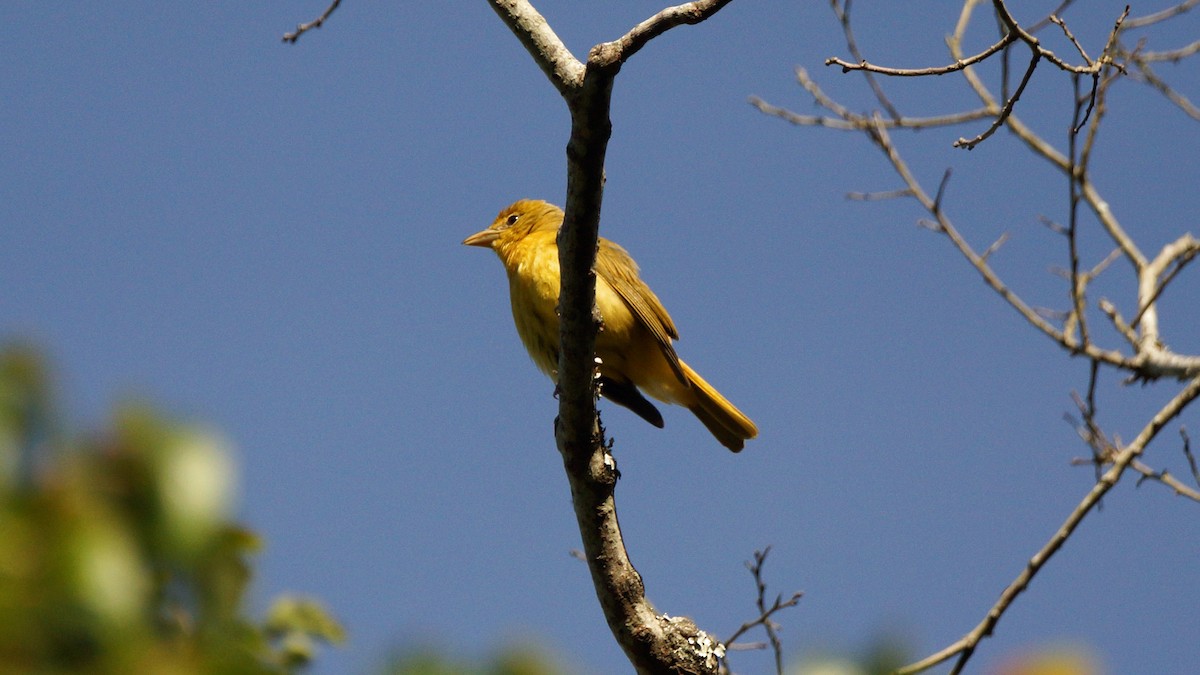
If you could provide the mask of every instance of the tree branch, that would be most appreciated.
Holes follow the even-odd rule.
[[[920,77],[953,73],[985,60],[1014,42],[1016,38],[1015,34],[1008,33],[1001,40],[977,54],[963,58],[956,58],[955,62],[947,65],[921,68],[899,68],[875,65],[863,60],[856,62],[850,62],[837,57],[830,57],[825,60],[825,65],[836,65],[842,68],[843,73],[857,70],[891,76],[904,77]]]
[[[697,0],[697,1],[666,8],[635,26],[623,36],[614,41],[598,45],[594,49],[590,59],[599,63],[608,64],[626,61],[653,39],[673,28],[684,24],[693,25],[702,22],[728,4],[732,0]]]
[[[576,59],[538,11],[527,0],[491,0],[490,5],[526,49],[539,67],[563,96],[567,96],[570,90],[578,86],[583,78],[584,65]]]
[[[958,659],[951,673],[959,673],[971,657],[980,640],[991,635],[997,623],[1018,596],[1027,589],[1033,578],[1061,547],[1087,515],[1110,489],[1115,486],[1131,463],[1135,461],[1160,431],[1200,394],[1200,378],[1194,379],[1157,413],[1132,442],[1114,456],[1112,466],[1104,472],[1051,538],[1032,557],[1025,568],[1001,594],[1000,598],[978,625],[964,637],[939,652],[898,670],[896,675],[908,675],[923,671],[956,656]]]
[[[763,578],[763,568],[771,547],[769,546],[761,551],[754,551],[754,562],[747,562],[746,566],[753,576],[756,587],[756,605],[760,614],[754,619],[743,623],[723,644],[732,650],[738,638],[759,625],[766,631],[773,652],[777,675],[784,675],[782,643],[777,634],[777,626],[771,617],[782,610],[797,605],[803,594],[797,591],[785,601],[782,595],[777,595],[769,606],[766,601],[766,584]]]
[[[890,75],[933,75],[959,71],[984,104],[984,111],[995,123],[976,139],[976,143],[1004,124],[1034,152],[1069,177],[1070,225],[1056,230],[1068,237],[1070,304],[1061,329],[1048,321],[1005,284],[988,261],[996,245],[978,253],[957,230],[943,207],[947,171],[934,197],[924,190],[888,135],[891,129],[912,127],[913,118],[886,119],[855,113],[824,95],[802,70],[798,75],[802,85],[831,116],[797,115],[755,100],[760,110],[794,123],[863,131],[883,152],[904,185],[884,196],[912,196],[932,217],[921,224],[947,237],[990,286],[1034,327],[1074,354],[1089,358],[1091,372],[1086,403],[1078,399],[1086,426],[1077,425],[1080,434],[1093,450],[1097,481],[1051,538],[1038,550],[975,629],[950,646],[897,672],[915,673],[956,657],[953,672],[960,673],[981,640],[991,634],[1003,614],[1103,497],[1129,469],[1174,488],[1177,493],[1196,500],[1200,493],[1164,471],[1156,472],[1137,460],[1148,444],[1200,394],[1200,356],[1173,354],[1158,337],[1157,301],[1163,290],[1200,251],[1200,244],[1189,233],[1166,245],[1152,260],[1142,253],[1094,186],[1088,174],[1089,159],[1104,114],[1106,89],[1126,70],[1115,58],[1137,59],[1120,51],[1118,36],[1127,24],[1128,8],[1118,17],[1100,54],[1093,60],[1057,15],[1037,25],[1057,24],[1085,63],[1074,67],[1043,47],[1029,30],[1016,23],[1003,0],[965,0],[955,31],[947,40],[953,65],[922,69],[886,69],[862,61],[858,65],[831,58],[826,64]],[[1152,418],[1135,440],[1123,448],[1103,435],[1094,418],[1097,375],[1102,363],[1129,372],[1130,378],[1147,380],[1170,375],[1189,383]],[[1075,94],[1069,156],[1061,153],[1023,123],[1012,110],[1041,58],[1072,74]],[[987,56],[963,57],[961,45],[974,8],[990,3],[1000,21],[1006,37],[981,54],[1007,53],[1005,40],[1025,42],[1032,50],[1031,62],[1014,94],[1008,94],[1007,63],[1003,64],[1000,104],[983,83],[974,67]],[[1130,345],[1125,352],[1105,349],[1095,343],[1086,323],[1086,287],[1119,255],[1131,261],[1137,284],[1138,309],[1134,321],[1127,324],[1110,301],[1102,300],[1099,306]],[[1081,267],[1077,204],[1087,204],[1117,249],[1089,271]],[[1192,467],[1195,462],[1185,435],[1184,453]],[[1080,79],[1086,75],[1092,79],[1089,93],[1084,92]],[[1175,13],[1185,11],[1200,0],[1177,5]],[[1075,147],[1086,124],[1088,134]],[[1192,469],[1199,483],[1200,471]]]
[[[676,26],[704,21],[730,0],[704,0],[667,8],[635,26],[619,39],[592,47],[585,65],[576,60],[539,13],[526,0],[491,0],[492,7],[524,46],[567,103],[571,116],[571,132],[567,147],[567,187],[564,222],[558,234],[561,282],[559,299],[560,349],[558,369],[559,414],[555,421],[555,437],[567,473],[584,552],[598,598],[611,631],[638,673],[716,673],[723,648],[688,619],[659,614],[645,597],[644,586],[625,549],[618,522],[614,494],[618,474],[596,412],[594,345],[597,326],[594,267],[603,194],[605,154],[611,133],[610,106],[614,79],[622,64],[655,37]]]
[[[293,44],[297,41],[302,34],[312,29],[320,28],[323,24],[332,14],[339,7],[341,0],[332,0],[331,4],[326,8],[322,14],[312,21],[298,25],[295,31],[283,34],[282,42]]]
[[[1153,480],[1169,487],[1178,495],[1200,503],[1200,491],[1186,485],[1165,470],[1155,471],[1140,461],[1135,461],[1131,464],[1131,468],[1143,475],[1139,480],[1139,484],[1145,480]]]
[[[1145,16],[1132,19],[1127,22],[1127,26],[1132,29],[1145,27],[1154,24],[1171,19],[1190,10],[1200,3],[1200,0],[1185,0],[1185,1],[1163,10]]]

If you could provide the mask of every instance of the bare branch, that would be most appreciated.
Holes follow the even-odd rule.
[[[1133,78],[1144,82],[1159,92],[1171,102],[1181,109],[1188,116],[1200,121],[1200,107],[1198,107],[1159,77],[1149,65],[1151,54],[1138,54],[1131,59],[1137,70],[1137,74]],[[1200,40],[1190,45],[1200,52]]]
[[[1186,427],[1181,426],[1180,430],[1180,434],[1183,444],[1182,450],[1187,460],[1193,477],[1196,483],[1200,486],[1200,470],[1197,465],[1197,461],[1190,448],[1190,439]]]
[[[1200,52],[1200,39],[1183,47],[1172,50],[1164,51],[1140,51],[1137,56],[1138,61],[1146,63],[1155,62],[1177,62],[1183,59],[1194,55]]]
[[[969,58],[956,54],[954,63],[941,66],[921,68],[897,68],[872,64],[856,55],[856,61],[852,62],[838,57],[828,57],[824,64],[841,66],[843,73],[857,70],[897,77],[919,77],[947,74],[964,70],[971,66],[986,60],[1015,42],[1020,41],[1028,45],[1034,54],[1033,61],[1034,65],[1043,58],[1063,71],[1081,74],[1095,73],[1105,60],[1090,61],[1061,20],[1052,15],[1049,20],[1059,25],[1064,30],[1086,60],[1084,65],[1073,65],[1042,45],[1040,40],[1018,23],[1008,10],[1003,0],[993,0],[992,4],[1005,29],[1001,40]],[[969,17],[975,3],[966,1],[958,29],[965,27],[964,17]],[[955,35],[961,36],[962,30],[956,30]]]
[[[1006,101],[993,122],[989,127],[974,138],[969,140],[962,138],[958,139],[953,145],[957,147],[965,147],[969,150],[988,138],[1007,120],[1033,74],[1043,54],[1034,48],[1032,52],[1031,60],[1021,81],[1016,90]]]
[[[846,118],[824,116],[802,115],[768,103],[757,97],[751,96],[748,102],[765,114],[777,117],[797,126],[817,126],[850,131],[862,131],[872,123],[869,117],[851,114]],[[914,129],[950,126],[991,117],[992,113],[986,109],[980,109],[940,116],[926,117],[903,117],[896,119],[886,119],[881,121],[886,127]]]
[[[1106,64],[1103,56],[1098,60],[1082,66],[1076,66],[1067,62],[1050,50],[1042,46],[1039,40],[1018,23],[1011,14],[1003,0],[993,0],[992,5],[1006,29],[1014,34],[1040,56],[1064,71],[1082,74],[1089,74]],[[1115,31],[1119,29],[1129,11],[1128,5],[1117,22]]]
[[[1059,6],[1050,12],[1046,17],[1031,25],[1028,30],[1032,33],[1036,33],[1047,25],[1054,22],[1054,19],[1061,16],[1070,5],[1073,4],[1074,0],[1062,0]]]
[[[753,103],[763,111],[795,124],[818,125],[850,130],[861,129],[878,144],[907,185],[907,189],[880,195],[855,194],[850,197],[863,200],[904,195],[914,196],[934,217],[929,228],[947,234],[958,249],[977,269],[989,285],[1034,326],[1069,351],[1135,373],[1142,378],[1170,376],[1188,379],[1200,372],[1200,357],[1173,354],[1157,343],[1142,339],[1136,343],[1134,355],[1128,356],[1093,343],[1085,331],[1078,337],[1074,332],[1076,325],[1085,320],[1086,298],[1084,293],[1087,283],[1112,261],[1111,256],[1091,273],[1080,271],[1076,252],[1071,279],[1072,311],[1063,315],[1065,322],[1061,331],[1050,324],[1042,312],[1026,304],[998,278],[988,265],[988,256],[976,252],[968,245],[943,212],[942,199],[926,195],[892,145],[887,133],[888,129],[912,127],[913,119],[886,120],[879,116],[869,117],[852,112],[827,97],[803,69],[797,69],[797,79],[820,106],[832,112],[834,117],[798,115],[752,98]],[[1094,87],[1096,113],[1077,111],[1073,127],[1078,128],[1084,119],[1090,119],[1089,131],[1077,164],[1035,134],[1010,112],[1003,122],[1032,149],[1073,179],[1073,203],[1086,203],[1124,256],[1132,262],[1140,278],[1149,262],[1122,227],[1089,178],[1086,165],[1102,113],[1102,91],[1113,80],[1108,77],[1100,87]],[[982,114],[1001,117],[1002,109],[977,77],[972,66],[961,71],[984,103]],[[973,3],[967,2],[955,34],[947,40],[954,57],[960,57],[958,45]],[[1122,22],[1118,19],[1102,55],[1095,63],[1109,64],[1116,33]],[[1102,307],[1127,338],[1128,333],[1111,303]],[[1070,235],[1070,228],[1062,228],[1063,233]],[[1093,104],[1089,95],[1088,111]]]
[[[627,33],[615,41],[598,45],[594,48],[590,60],[595,60],[605,65],[613,63],[623,62],[636,53],[652,39],[675,27],[682,25],[693,25],[704,21],[728,4],[732,0],[696,0],[696,1],[666,8],[635,26]]]
[[[1004,240],[1004,236],[980,253],[967,243],[948,216],[944,198],[946,175],[932,198],[914,176],[889,136],[892,129],[906,128],[909,120],[901,115],[887,120],[853,113],[828,98],[801,71],[800,82],[832,116],[799,116],[763,104],[759,109],[795,124],[818,125],[862,131],[881,149],[906,187],[897,191],[851,195],[862,200],[911,196],[930,214],[921,224],[945,235],[998,295],[1035,327],[1071,353],[1089,358],[1090,374],[1086,398],[1075,396],[1084,420],[1075,427],[1092,450],[1097,481],[1051,538],[1045,543],[972,631],[946,648],[898,672],[914,673],[956,657],[954,672],[961,672],[981,640],[989,635],[1005,612],[1112,486],[1130,469],[1195,500],[1200,491],[1183,484],[1165,471],[1154,471],[1137,459],[1161,430],[1200,394],[1200,357],[1174,354],[1158,339],[1157,301],[1162,291],[1199,251],[1200,244],[1188,234],[1163,248],[1151,261],[1139,250],[1090,179],[1088,167],[1104,115],[1106,92],[1126,69],[1117,57],[1136,62],[1136,56],[1123,54],[1117,38],[1128,26],[1128,6],[1115,21],[1103,49],[1093,59],[1056,12],[1038,26],[1056,23],[1083,61],[1082,65],[1073,65],[1046,48],[1012,16],[1004,0],[990,0],[1004,34],[1000,42],[969,58],[962,54],[961,45],[972,13],[984,0],[965,0],[955,31],[947,41],[954,64],[917,70],[880,67],[856,56],[857,64],[832,57],[825,64],[890,76],[921,76],[960,72],[984,104],[982,112],[993,119],[992,125],[972,141],[962,139],[955,145],[971,147],[1004,126],[1069,179],[1070,219],[1066,225],[1047,224],[1067,237],[1071,310],[1057,315],[1064,322],[1061,331],[1012,291],[988,264],[991,256]],[[1096,420],[1096,388],[1102,363],[1130,372],[1132,379],[1148,380],[1169,375],[1189,382],[1127,445],[1105,435]],[[1059,151],[1023,123],[1013,111],[1042,58],[1072,75],[1075,101],[1067,154]],[[1121,256],[1130,261],[1137,279],[1138,315],[1128,325],[1112,303],[1103,299],[1098,305],[1133,349],[1130,355],[1098,346],[1088,332],[1087,286]],[[1117,248],[1090,269],[1083,268],[1080,205],[1087,205]],[[1005,57],[999,101],[980,78],[975,65],[998,52]],[[1031,48],[1030,61],[1014,91],[1009,93],[1007,49],[1018,41]],[[1198,483],[1200,477],[1185,441],[1185,451]],[[1177,6],[1183,12],[1198,0]]]
[[[1100,309],[1108,316],[1114,327],[1130,344],[1135,350],[1139,342],[1139,339],[1132,327],[1127,324],[1123,319],[1112,303],[1106,299],[1102,299],[1099,304]]]
[[[745,563],[753,576],[756,586],[756,604],[760,615],[752,620],[742,624],[723,644],[730,648],[736,643],[737,639],[757,626],[762,626],[767,633],[774,655],[777,675],[783,675],[782,644],[777,635],[777,625],[770,619],[776,612],[797,605],[803,594],[798,591],[786,600],[779,594],[768,607],[766,600],[766,586],[762,573],[766,558],[770,551],[770,545],[763,550],[754,552],[754,561]]]
[[[849,72],[858,70],[890,76],[907,77],[921,77],[933,75],[942,75],[960,71],[970,66],[985,60],[1015,41],[1015,35],[1009,34],[993,45],[981,52],[972,56],[964,58],[956,58],[955,62],[942,66],[919,68],[898,68],[875,65],[861,59],[857,62],[850,62],[837,57],[830,57],[825,60],[825,65],[836,65],[841,67],[843,72]]]
[[[324,12],[320,13],[320,16],[308,23],[296,25],[296,29],[291,32],[284,32],[283,37],[283,41],[293,45],[296,40],[300,40],[300,36],[313,29],[322,26],[332,13],[337,10],[337,6],[342,4],[342,0],[334,0],[326,7]]]
[[[795,74],[798,82],[813,98],[817,105],[830,111],[839,117],[848,120],[857,116],[848,109],[842,106],[824,93],[803,67],[796,67]]]
[[[1011,290],[995,273],[981,256],[977,254],[959,233],[952,223],[939,208],[934,199],[928,196],[912,174],[892,143],[886,129],[881,123],[873,129],[871,137],[884,152],[897,172],[916,198],[929,213],[934,216],[941,232],[945,233],[960,252],[976,269],[988,285],[1004,299],[1033,326],[1073,353],[1082,353],[1089,357],[1116,366],[1129,365],[1128,360],[1118,352],[1105,350],[1089,343],[1081,344],[1072,339],[1069,335],[1055,328]]]
[[[551,28],[543,16],[527,0],[491,0],[492,7],[533,58],[535,62],[564,97],[582,82],[584,66],[570,51]]]
[[[798,82],[812,97],[817,105],[833,113],[834,117],[803,115],[769,104],[757,97],[750,97],[749,102],[765,114],[772,115],[798,126],[821,126],[844,130],[866,131],[878,124],[882,124],[888,128],[928,128],[955,125],[990,117],[995,114],[989,109],[985,108],[933,117],[902,117],[898,119],[877,120],[870,116],[855,113],[837,103],[825,94],[804,68],[798,67],[795,74]]]
[[[989,259],[991,255],[997,251],[1006,243],[1010,236],[1008,232],[1004,232],[986,249],[980,254],[980,258],[985,261]]]
[[[1030,559],[1025,568],[1001,594],[1000,598],[977,627],[959,640],[939,652],[898,670],[897,675],[907,675],[925,670],[951,658],[958,657],[951,673],[959,673],[973,654],[980,641],[991,634],[995,626],[1017,597],[1025,590],[1036,575],[1061,547],[1087,515],[1119,480],[1132,462],[1136,460],[1167,423],[1171,421],[1200,394],[1200,378],[1195,378],[1156,414],[1131,443],[1119,451],[1113,458],[1111,467],[1105,471],[1052,537]]]
[[[1085,49],[1081,45],[1062,19],[1056,14],[1050,14],[1048,21],[1060,27],[1067,39],[1073,44],[1080,55],[1087,64],[1091,65],[1092,61],[1088,56]]]
[[[908,197],[912,197],[913,193],[908,189],[865,193],[863,192],[851,192],[846,194],[846,199],[854,201],[877,201]]]
[[[1157,286],[1144,303],[1138,303],[1142,306],[1131,322],[1131,327],[1137,327],[1146,311],[1154,304],[1170,282],[1181,272],[1184,267],[1193,260],[1200,251],[1200,242],[1191,241],[1191,234],[1186,234],[1182,240],[1177,243],[1176,249],[1165,251],[1172,266],[1159,283],[1156,278]],[[1177,249],[1181,249],[1177,254],[1172,255]]]
[[[294,32],[285,33],[281,40],[286,43],[295,43],[301,35],[311,29],[316,29],[321,27],[324,23],[340,5],[341,0],[332,0],[331,4],[326,8],[322,14],[312,21],[305,23],[299,24]]]
[[[847,47],[854,59],[859,62],[866,63],[859,49],[851,24],[850,15],[852,0],[844,0],[844,4],[839,4],[838,0],[831,0],[831,7],[842,28]],[[882,87],[870,71],[864,73],[866,81],[873,92],[877,100],[892,120],[900,119],[901,115],[884,92]]]
[[[1083,112],[1081,99],[1079,95],[1079,75],[1073,75],[1071,79],[1073,88],[1073,117],[1068,138],[1068,154],[1073,165],[1068,172],[1068,186],[1069,190],[1068,205],[1069,221],[1066,229],[1070,270],[1070,296],[1072,303],[1072,313],[1078,323],[1080,341],[1086,344],[1090,341],[1087,324],[1085,293],[1088,280],[1080,275],[1078,243],[1078,213],[1080,200],[1079,177],[1086,173],[1088,153],[1083,153],[1083,157],[1076,163],[1080,153],[1077,150],[1078,134],[1083,124],[1082,118],[1089,116],[1093,106],[1089,103],[1087,112]],[[1096,87],[1093,85],[1090,101],[1095,101]]]
[[[1157,23],[1168,20],[1176,16],[1187,12],[1200,3],[1200,0],[1187,0],[1176,5],[1152,14],[1131,19],[1126,24],[1127,28],[1132,29],[1145,27]]]
[[[1169,487],[1178,495],[1200,503],[1200,491],[1186,485],[1165,470],[1155,471],[1140,461],[1133,461],[1130,467],[1142,475],[1138,480],[1139,485],[1146,480],[1153,480]]]
[[[1088,462],[1096,469],[1096,480],[1100,479],[1102,467],[1114,457],[1118,451],[1117,444],[1108,437],[1100,428],[1096,420],[1098,414],[1095,394],[1099,377],[1099,364],[1093,360],[1090,365],[1086,398],[1081,398],[1076,392],[1072,392],[1072,397],[1082,417],[1083,422],[1076,422],[1071,416],[1066,416],[1074,425],[1077,433],[1083,442],[1089,446],[1092,456]]]
[[[1108,203],[1100,194],[1087,176],[1079,176],[1079,188],[1083,198],[1106,231],[1136,267],[1146,265],[1146,258],[1120,224]],[[1072,175],[1074,166],[1070,159],[1056,149],[1035,133],[1014,114],[1010,114],[1006,120],[1007,127],[1034,152],[1068,175]],[[965,68],[962,75],[987,108],[999,114],[1000,106],[973,68]],[[976,3],[966,2],[954,33],[946,39],[953,58],[961,58],[961,42],[970,18],[970,13]]]
[[[1136,267],[1145,265],[1147,261],[1144,255],[1113,213],[1109,204],[1100,194],[1088,177],[1085,175],[1080,177],[1080,187],[1082,196],[1109,235]]]
[[[1088,164],[1086,159],[1090,154],[1099,130],[1100,120],[1104,111],[1104,102],[1108,87],[1116,80],[1116,74],[1110,74],[1101,81],[1101,77],[1107,71],[1116,71],[1122,74],[1126,73],[1124,66],[1114,60],[1114,55],[1118,50],[1118,41],[1123,23],[1128,16],[1130,9],[1127,4],[1122,13],[1115,22],[1100,56],[1096,69],[1091,73],[1092,83],[1089,105],[1083,119],[1075,127],[1079,128],[1087,119],[1092,118],[1089,133],[1083,149],[1084,165]],[[1094,108],[1097,112],[1095,118],[1090,117]]]
[[[1066,236],[1067,232],[1066,227],[1046,216],[1042,215],[1037,218],[1041,224],[1054,233]]]

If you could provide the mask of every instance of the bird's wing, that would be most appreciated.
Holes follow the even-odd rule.
[[[630,308],[639,321],[649,330],[680,381],[687,382],[671,341],[678,338],[676,327],[662,304],[645,282],[640,279],[636,263],[622,247],[601,237],[595,265],[597,274],[609,284]]]
[[[612,378],[601,376],[599,380],[603,397],[617,404],[629,409],[652,425],[660,428],[664,428],[664,421],[660,412],[637,388],[632,382],[623,382]]]

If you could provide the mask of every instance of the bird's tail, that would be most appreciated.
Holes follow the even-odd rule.
[[[685,363],[680,360],[679,364],[695,396],[695,402],[686,405],[716,438],[723,445],[734,452],[738,452],[744,448],[744,441],[756,437],[758,431],[755,424]]]

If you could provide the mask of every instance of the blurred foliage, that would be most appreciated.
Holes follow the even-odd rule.
[[[33,349],[11,347],[0,350],[0,673],[168,673],[172,675],[291,673],[311,662],[317,643],[342,641],[342,629],[316,601],[293,598],[280,599],[261,623],[244,615],[245,592],[252,575],[248,557],[261,546],[257,536],[229,520],[236,472],[227,447],[213,434],[168,421],[148,408],[129,407],[116,414],[109,430],[79,437],[65,431],[55,414],[45,367]]]
[[[831,653],[803,658],[787,671],[791,675],[887,675],[915,660],[912,651],[901,641],[894,637],[885,636],[874,641],[858,654],[839,654]],[[1068,645],[1062,646],[1020,650],[1003,659],[1000,664],[983,671],[991,675],[1100,675],[1103,671],[1097,660],[1083,647]],[[947,667],[943,665],[929,671],[936,672]]]
[[[892,633],[884,633],[873,638],[862,648],[851,654],[826,653],[803,658],[786,671],[791,675],[886,675],[911,662],[913,653],[906,639]]]
[[[484,664],[475,664],[449,657],[434,648],[416,648],[405,652],[393,658],[388,666],[382,671],[383,675],[563,675],[570,672],[536,647],[511,647],[499,653]]]
[[[1091,655],[1088,650],[1075,646],[1067,645],[1033,652],[1019,654],[1009,658],[993,671],[994,675],[1098,675],[1103,672],[1096,658]]]

